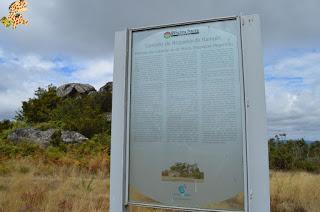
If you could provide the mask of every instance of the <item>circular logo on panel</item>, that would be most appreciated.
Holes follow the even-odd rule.
[[[186,185],[180,185],[178,188],[180,194],[184,194],[186,191]]]
[[[171,36],[172,38],[172,36],[171,32],[165,32],[164,34],[164,38],[167,39],[169,39]]]

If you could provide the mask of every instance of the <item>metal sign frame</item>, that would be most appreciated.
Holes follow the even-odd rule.
[[[268,159],[266,132],[266,119],[264,89],[264,82],[262,60],[262,52],[259,17],[255,15],[249,16],[238,16],[204,20],[181,23],[130,29],[116,33],[115,45],[113,97],[112,128],[111,165],[110,212],[116,212],[127,211],[128,205],[132,205],[144,207],[176,209],[190,211],[231,211],[229,210],[218,210],[167,206],[141,203],[137,202],[130,202],[128,197],[129,179],[129,135],[131,70],[132,33],[140,31],[213,22],[232,20],[236,20],[239,26],[238,41],[240,76],[242,80],[241,84],[242,114],[243,143],[244,177],[244,210],[252,212],[259,211],[270,211],[269,201],[269,182]]]

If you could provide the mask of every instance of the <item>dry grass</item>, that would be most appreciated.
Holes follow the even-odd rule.
[[[74,166],[61,166],[30,162],[25,160],[9,161],[2,163],[2,167],[6,171],[0,173],[0,212],[31,211],[49,211],[47,212],[66,211],[84,212],[93,211],[108,211],[109,193],[109,185],[108,176],[104,173],[100,171],[94,173],[90,171],[81,170]]]
[[[320,175],[303,172],[271,172],[270,177],[271,206],[271,212],[320,212]],[[133,212],[166,212],[171,210],[158,210],[144,209],[136,207],[130,209]]]
[[[108,171],[104,171],[98,170],[93,172],[88,169],[80,169],[75,165],[61,165],[47,164],[24,159],[22,160],[11,160],[0,163],[0,212],[39,211],[55,212],[72,211],[76,212],[103,211],[108,211],[109,201],[109,180]],[[271,172],[271,202],[272,212],[320,212],[320,175],[318,175],[302,172]],[[168,212],[173,210],[162,210],[130,207],[130,212]]]
[[[271,172],[271,179],[270,183],[271,191],[271,207],[273,212],[320,212],[320,175],[307,173],[303,172]]]

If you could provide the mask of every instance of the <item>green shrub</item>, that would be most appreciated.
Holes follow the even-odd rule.
[[[91,101],[95,103],[99,108],[100,111],[105,112],[111,112],[112,110],[112,93],[108,93],[104,92],[102,93],[96,93],[92,95],[90,95]]]
[[[40,130],[45,131],[49,129],[61,129],[62,127],[62,123],[60,122],[49,121],[49,122],[38,123],[33,125],[33,127]]]
[[[25,157],[31,156],[31,157],[39,155],[41,155],[44,150],[37,144],[33,143],[29,141],[23,141],[17,144],[12,143],[12,142],[0,140],[0,158],[2,157],[6,158]]]
[[[57,160],[61,158],[65,155],[65,152],[61,151],[62,150],[58,147],[49,146],[46,150],[46,154],[48,158],[48,159],[53,160]]]
[[[0,156],[3,157],[9,158],[13,157],[17,155],[19,151],[19,148],[17,146],[8,144],[3,141],[1,142],[0,143]]]
[[[97,153],[102,151],[104,147],[103,146],[103,145],[90,140],[86,142],[78,145],[74,147],[74,153],[75,153],[80,156],[91,155],[93,155]]]
[[[20,168],[19,166],[19,172],[23,174],[29,173],[30,172],[30,168],[25,166],[21,166]]]
[[[0,121],[0,134],[3,130],[7,130],[12,128],[13,127],[13,123],[9,120],[2,120],[4,121]]]
[[[92,139],[91,140],[102,145],[106,148],[109,155],[110,155],[111,147],[111,137],[109,133],[110,132],[105,131],[105,132],[94,135]]]
[[[303,165],[302,165],[301,169],[303,169],[310,172],[314,172],[318,171],[320,167],[318,166],[317,165],[317,164],[310,161],[303,161]]]
[[[24,121],[18,120],[17,120],[12,122],[13,124],[12,130],[13,129],[26,128],[31,126]]]
[[[0,133],[0,139],[4,139],[3,140],[7,139],[8,135],[14,131],[15,130],[21,128],[26,128],[30,126],[26,123],[22,121],[13,121],[11,122],[12,126],[10,128],[6,129],[5,129],[1,132]]]
[[[90,138],[94,135],[102,132],[106,130],[110,129],[110,126],[106,116],[101,110],[100,106],[93,102],[91,96],[84,96],[81,98],[76,99],[74,98],[65,99],[52,113],[52,117],[53,121],[59,121],[63,123],[62,128],[66,130],[76,131]]]
[[[31,124],[36,128],[43,130],[51,128],[76,131],[84,135],[89,138],[97,134],[110,129],[110,123],[106,114],[106,113],[111,112],[112,100],[112,94],[107,92],[90,94],[91,95],[84,95],[80,97],[72,98],[61,98],[56,95],[56,87],[50,85],[46,88],[38,88],[35,92],[35,97],[23,102],[22,110],[17,114],[16,119]]]
[[[54,130],[56,131],[52,134],[50,144],[54,147],[59,147],[63,142],[63,141],[61,137],[61,130]]]
[[[0,139],[2,140],[6,140],[8,136],[13,130],[14,129],[5,129],[7,130],[3,130],[0,134]]]
[[[111,112],[112,100],[112,94],[107,92],[100,93],[98,92],[88,95],[84,95],[72,98],[73,97],[61,98],[56,95],[57,87],[50,85],[46,88],[38,88],[35,92],[35,96],[22,103],[21,111],[17,113],[15,121],[4,121],[0,123],[0,159],[26,157],[32,157],[35,159],[45,159],[48,163],[50,160],[69,161],[76,161],[82,164],[90,166],[96,162],[89,160],[94,156],[104,157],[109,158],[110,150],[110,134],[111,123],[108,118],[107,114]],[[7,137],[14,130],[20,128],[27,128],[32,127],[40,130],[57,129],[52,136],[52,140],[49,146],[45,149],[36,144],[32,141],[25,141],[17,144],[7,141]],[[64,144],[61,138],[61,130],[69,130],[79,132],[90,139],[82,144]]]
[[[17,154],[24,157],[30,156],[34,156],[38,154],[41,154],[43,151],[38,144],[33,143],[29,141],[23,141],[17,145],[18,149]]]
[[[311,172],[320,172],[320,155],[319,157],[320,149],[320,143],[314,142],[316,143],[308,144],[302,139],[298,140],[290,140],[286,142],[273,139],[269,139],[269,164],[271,169],[282,170],[303,170]]]
[[[16,119],[19,120],[24,120],[30,123],[37,123],[50,121],[50,118],[52,110],[56,108],[61,101],[62,99],[56,95],[56,87],[49,85],[46,89],[42,88],[38,88],[35,92],[35,98],[31,98],[27,101],[23,101],[22,104],[22,110],[17,114]]]

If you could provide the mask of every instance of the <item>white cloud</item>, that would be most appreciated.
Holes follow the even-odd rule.
[[[0,120],[6,118],[10,119],[14,117],[16,111],[21,107],[21,103],[29,98],[32,98],[35,90],[39,87],[45,87],[51,84],[59,86],[65,83],[71,82],[90,83],[98,89],[109,80],[112,80],[112,63],[108,60],[91,61],[89,60],[80,62],[87,68],[79,70],[69,70],[66,72],[60,70],[65,67],[73,67],[74,65],[64,61],[56,61],[40,57],[40,56],[32,54],[25,55],[3,54],[4,51],[0,50]]]
[[[266,90],[267,106],[269,134],[271,136],[281,132],[286,132],[290,138],[304,138],[312,140],[320,138],[320,91],[320,52],[316,53],[306,53],[298,57],[286,58],[266,67],[265,69],[266,79]]]
[[[79,81],[88,83],[94,86],[98,89],[104,85],[109,81],[112,81],[113,71],[113,60],[102,59],[98,60],[90,61],[85,68],[79,70],[72,73],[72,79]]]
[[[262,35],[266,49],[276,54],[280,48],[319,48],[320,44],[319,40],[320,28],[318,22],[320,0],[306,0],[301,5],[301,0],[273,0],[263,1],[237,0],[228,5],[223,1],[201,0],[202,1],[170,0],[155,1],[145,0],[130,1],[126,0],[100,0],[90,1],[68,0],[53,0],[49,1],[29,0],[29,10],[24,13],[24,17],[30,21],[29,26],[20,26],[15,30],[1,28],[0,42],[12,50],[22,53],[31,52],[43,55],[58,53],[70,56],[92,57],[112,56],[114,36],[115,31],[123,30],[127,28],[179,22],[229,16],[237,14],[260,14],[262,23]],[[7,15],[8,7],[13,0],[0,0],[0,17]],[[287,6],[289,5],[300,5],[298,6]]]
[[[56,67],[56,63],[55,65],[52,61],[44,60],[42,59],[37,56],[33,55],[27,55],[17,60],[16,64],[20,66],[25,69],[30,70],[38,71],[43,72],[49,72]]]
[[[63,78],[58,73],[54,71],[55,65],[54,63],[48,60],[43,59],[38,56],[34,55],[6,55],[2,54],[1,58],[2,62],[0,64],[0,118],[11,118],[15,115],[15,111],[19,110],[22,101],[32,97],[35,90],[39,87],[44,87],[54,82],[61,82]]]

